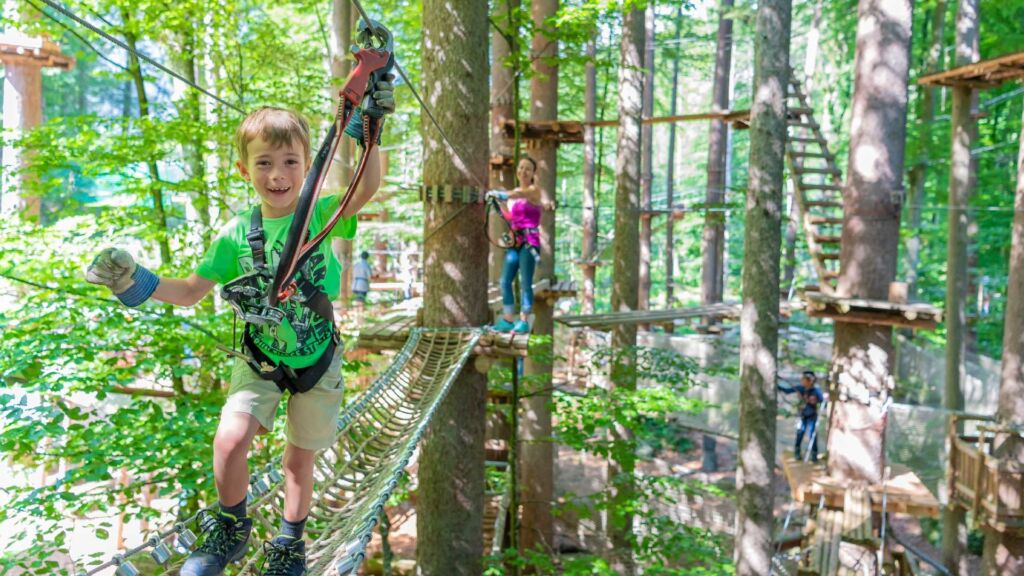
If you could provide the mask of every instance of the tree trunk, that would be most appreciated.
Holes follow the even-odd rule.
[[[522,550],[538,549],[545,553],[553,553],[554,535],[552,509],[554,498],[554,455],[552,437],[551,391],[552,365],[538,361],[533,354],[524,360],[524,374],[535,388],[525,390],[528,396],[523,403],[524,417],[520,418],[519,434],[522,444],[519,450],[521,457],[522,518],[520,540]],[[552,121],[558,119],[558,67],[554,63],[557,59],[558,45],[554,31],[545,25],[545,21],[557,13],[559,0],[533,0],[531,9],[535,29],[530,53],[540,57],[533,60],[533,75],[531,79],[531,121]],[[554,200],[557,181],[557,148],[555,142],[545,140],[538,143],[532,152],[537,163],[536,182],[548,200]],[[553,211],[545,210],[541,222],[541,261],[536,269],[535,280],[554,279],[555,216]],[[533,335],[553,336],[553,301],[538,298],[534,304]],[[550,342],[548,352],[539,357],[550,357]]]
[[[675,218],[671,214],[667,216],[665,250],[666,290],[665,309],[671,308],[673,304],[675,281],[674,242]],[[682,51],[678,44],[682,38],[683,4],[679,3],[677,10],[675,24],[676,28],[677,54],[673,61],[671,97],[669,108],[669,116],[676,116],[677,109],[679,74],[679,67]],[[676,144],[676,123],[670,123],[666,173],[666,192],[667,204],[670,210],[674,205],[675,152]],[[671,326],[666,330],[671,332]]]
[[[340,86],[347,77],[352,67],[352,60],[348,55],[352,40],[352,32],[357,14],[350,0],[332,0],[331,27],[331,76]],[[352,165],[355,145],[351,138],[342,138],[338,146],[337,157],[326,177],[325,190],[341,192],[345,189],[353,174]],[[346,309],[351,299],[351,286],[353,255],[353,241],[339,238],[332,241],[332,250],[342,265],[339,296],[340,309]],[[338,106],[339,93],[333,89],[331,95],[333,105]]]
[[[589,263],[596,257],[595,253],[598,229],[598,209],[596,201],[595,178],[596,167],[595,148],[596,127],[590,124],[596,120],[597,112],[596,99],[596,87],[597,79],[595,59],[597,38],[593,38],[587,42],[587,62],[585,70],[585,83],[584,106],[585,110],[584,137],[584,156],[583,175],[584,185],[582,205],[582,247],[581,251],[583,286],[581,301],[583,314],[592,314],[594,310],[594,298],[596,266]]]
[[[725,200],[726,158],[728,151],[727,133],[728,125],[723,120],[715,119],[710,122],[707,173],[706,207],[701,249],[702,255],[701,304],[721,303],[723,295],[724,231],[725,216],[721,209]],[[732,39],[732,19],[727,17],[727,12],[733,8],[733,0],[720,0],[719,19],[713,89],[712,111],[723,111],[729,109],[729,97]]]
[[[611,307],[614,312],[636,312],[638,305],[639,210],[641,154],[641,126],[643,82],[644,11],[634,8],[623,14],[619,79],[619,120],[617,137],[614,256]],[[616,515],[609,523],[609,538],[613,549],[612,568],[618,574],[631,576],[636,570],[632,554],[633,514],[624,509],[635,498],[635,457],[631,452],[610,459],[606,476],[612,480],[612,510]],[[631,365],[628,351],[635,349],[637,329],[635,325],[619,324],[612,330],[611,347],[618,354],[627,353],[613,370],[612,386],[618,389],[635,390],[636,382],[635,366]],[[612,431],[613,440],[625,444],[633,443],[633,431],[620,423]]]
[[[922,95],[919,101],[918,119],[921,125],[920,137],[923,144],[920,148],[918,162],[909,174],[910,188],[908,199],[908,222],[906,226],[910,233],[906,241],[904,264],[909,297],[914,298],[917,292],[917,279],[921,245],[920,232],[922,220],[922,208],[926,194],[927,172],[930,153],[932,126],[935,116],[937,99],[940,87],[921,87]],[[934,10],[932,14],[930,44],[925,63],[925,73],[932,73],[941,69],[945,16],[947,5],[946,0],[937,0]]]
[[[789,53],[791,18],[790,0],[763,0],[758,4],[749,165],[749,178],[745,215],[740,354],[740,403],[739,458],[737,474],[736,572],[738,576],[771,574],[773,515],[773,487],[777,406],[776,387],[779,310],[779,292],[784,153],[786,138],[786,98],[789,74]]]
[[[503,29],[499,30],[495,27],[492,33],[491,94],[490,107],[491,117],[490,153],[492,158],[508,159],[508,164],[502,164],[500,168],[491,168],[489,184],[492,188],[511,189],[516,187],[514,159],[516,155],[513,141],[505,136],[504,121],[517,119],[514,97],[513,83],[518,82],[517,71],[506,65],[506,60],[511,53],[511,47],[503,34],[517,35],[519,32],[512,21],[505,21],[504,16],[510,12],[519,9],[520,0],[495,0],[493,11]],[[488,279],[490,284],[499,284],[504,262],[505,250],[490,244],[488,266]],[[504,231],[504,225],[499,218],[492,218],[490,232],[492,238],[498,238]]]
[[[1023,123],[1018,158],[1017,179],[1012,230],[1006,308],[1004,320],[1003,350],[999,399],[998,418],[1001,424],[1024,428],[1024,125]],[[986,528],[983,558],[983,573],[987,576],[1024,573],[1024,536],[1010,532],[1000,533]],[[1003,442],[996,446],[996,455],[1018,466],[1024,465],[1024,447],[1018,438],[1015,442]],[[1012,498],[1020,495],[1008,494]]]
[[[860,0],[855,59],[855,76],[848,176],[844,198],[844,218],[841,242],[841,273],[836,292],[842,298],[866,298],[886,300],[896,269],[904,153],[912,0]],[[892,357],[891,327],[836,322],[832,373],[837,385],[828,440],[828,468],[831,475],[841,481],[881,482],[883,476],[885,413],[883,408],[890,394]]]
[[[796,261],[796,241],[800,226],[800,211],[794,195],[790,192],[785,238],[783,277],[781,285],[784,297],[788,299],[791,294],[795,275]],[[814,0],[811,26],[806,35],[807,41],[803,73],[803,83],[805,92],[811,100],[818,52],[820,43],[820,33],[822,13],[822,0]],[[792,190],[792,184],[788,183],[789,189]]]
[[[641,132],[642,157],[641,162],[641,202],[642,210],[640,222],[639,245],[639,265],[638,306],[640,310],[650,310],[651,272],[652,210],[653,163],[653,125],[642,123]],[[642,111],[642,117],[648,118],[653,116],[654,93],[654,68],[655,52],[654,47],[655,25],[654,5],[648,5],[645,11],[644,67],[645,71]],[[642,324],[640,329],[648,329],[650,325]]]
[[[971,149],[977,139],[976,121],[971,117],[973,90],[968,87],[958,86],[953,89],[952,118],[952,139],[948,199],[947,269],[945,314],[947,341],[945,353],[945,379],[943,405],[947,410],[958,411],[964,408],[962,385],[966,377],[966,305],[968,285],[968,231],[969,221],[967,206],[974,184],[974,162],[971,155]],[[964,509],[949,502],[943,512],[943,560],[946,567],[955,574],[967,574],[966,556],[967,534]],[[978,60],[978,0],[960,0],[956,17],[955,66],[965,65]]]
[[[478,575],[482,573],[482,509],[484,493],[484,463],[485,375],[468,368],[458,376],[425,435],[419,466],[420,483],[417,507],[417,562],[420,573],[432,575]],[[447,137],[458,144],[461,161],[453,156],[425,113],[422,118],[424,186],[472,186],[480,189],[486,185],[488,164],[488,53],[479,48],[488,44],[487,3],[470,0],[425,0],[422,13],[422,77],[427,79],[419,89]],[[487,263],[486,238],[482,226],[484,205],[425,201],[424,206],[424,321],[426,326],[479,326],[487,322]]]

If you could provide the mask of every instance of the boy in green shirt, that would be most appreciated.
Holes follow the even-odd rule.
[[[246,324],[246,351],[256,359],[255,364],[274,363],[292,377],[306,373],[315,375],[309,389],[282,385],[255,371],[245,360],[235,360],[230,388],[214,441],[214,473],[221,513],[206,516],[203,523],[204,541],[189,557],[180,572],[181,576],[216,576],[222,574],[227,564],[243,558],[253,522],[246,516],[246,496],[249,480],[247,453],[255,434],[269,432],[284,388],[292,392],[287,403],[287,443],[283,458],[285,501],[280,534],[265,545],[267,554],[263,575],[298,576],[305,574],[305,545],[301,537],[312,499],[314,455],[332,444],[343,391],[341,372],[342,351],[331,315],[295,297],[276,306],[281,323]],[[311,157],[308,123],[294,111],[263,107],[244,118],[236,133],[239,173],[257,192],[261,204],[234,217],[217,235],[194,273],[187,278],[159,278],[136,263],[124,249],[105,248],[88,269],[87,281],[108,286],[126,305],[137,306],[149,298],[186,307],[196,304],[218,283],[225,284],[264,265],[273,273],[284,245]],[[296,279],[333,301],[338,295],[341,269],[326,240],[299,270]],[[369,148],[363,179],[330,236],[350,239],[355,235],[357,213],[380,187],[379,149]],[[309,229],[312,235],[322,230],[340,200],[334,194],[317,200]],[[394,112],[393,87],[383,80],[368,90],[377,113]],[[359,140],[363,137],[359,111],[344,133]]]

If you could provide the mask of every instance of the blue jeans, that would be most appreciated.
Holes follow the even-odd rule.
[[[812,460],[817,461],[818,454],[816,428],[817,416],[810,418],[802,418],[796,432],[795,449],[795,453],[798,459],[800,458],[802,444],[805,433],[809,436],[809,441]]]
[[[513,291],[513,281],[517,272],[520,276],[521,298],[521,314],[531,314],[533,303],[533,291],[532,287],[535,265],[535,261],[529,243],[525,243],[518,248],[507,248],[501,280],[503,310],[504,314],[513,314],[515,309],[515,299]]]

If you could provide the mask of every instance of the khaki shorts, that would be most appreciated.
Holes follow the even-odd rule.
[[[344,386],[341,372],[344,347],[339,345],[327,370],[314,387],[306,392],[289,396],[287,403],[287,440],[297,447],[310,450],[323,450],[333,445],[337,430],[336,424],[344,394]],[[252,415],[267,433],[273,429],[276,412],[283,394],[273,381],[261,379],[243,359],[235,359],[228,396],[221,413],[242,413]]]

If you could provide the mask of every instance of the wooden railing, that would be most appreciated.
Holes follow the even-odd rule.
[[[948,478],[950,493],[957,504],[972,512],[975,523],[979,525],[987,525],[998,531],[1019,530],[1024,529],[1024,463],[997,457],[992,454],[997,439],[1001,442],[1023,442],[1021,430],[998,425],[991,418],[975,417],[952,417],[950,427],[950,473]],[[977,425],[978,435],[969,435],[958,432],[958,424],[966,421],[980,421],[986,423]]]

